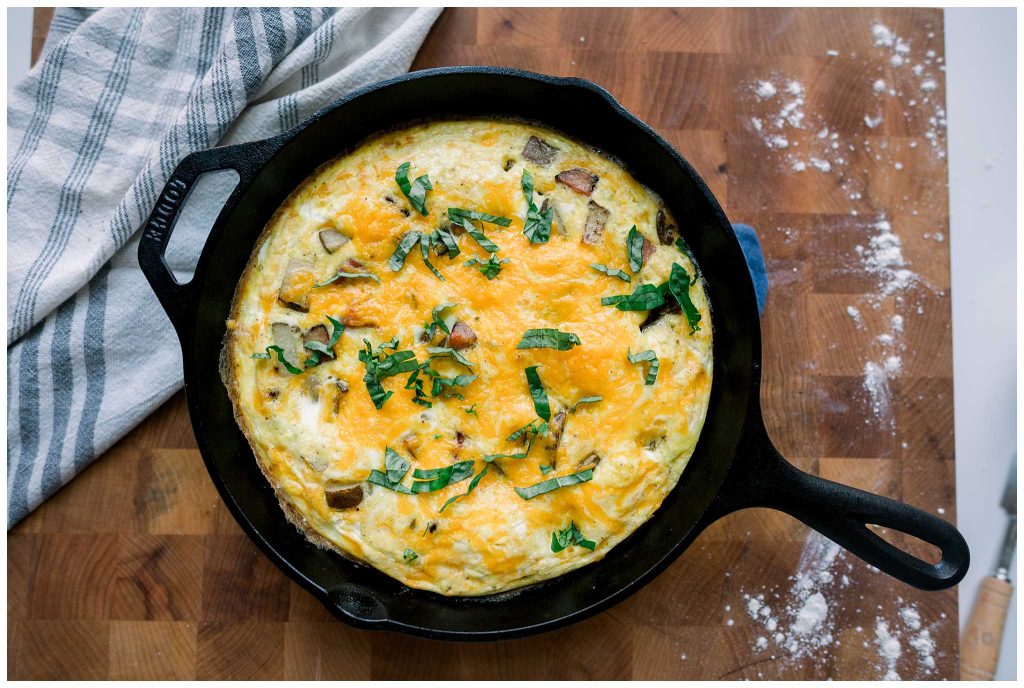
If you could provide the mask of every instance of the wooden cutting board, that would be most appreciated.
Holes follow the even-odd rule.
[[[885,494],[955,520],[947,179],[942,126],[928,119],[944,101],[942,13],[937,10],[562,10],[457,9],[444,11],[413,67],[492,63],[589,79],[601,84],[678,148],[706,179],[731,219],[756,226],[763,242],[771,289],[763,325],[764,379],[762,398],[768,430],[782,453],[805,470]],[[775,608],[780,630],[793,630],[784,609],[803,598],[793,587],[809,531],[785,515],[761,509],[735,514],[712,526],[667,572],[627,601],[586,622],[539,637],[500,643],[460,645],[358,631],[334,620],[257,551],[221,505],[196,449],[183,397],[179,394],[8,535],[8,672],[10,678],[321,678],[550,679],[879,678],[891,668],[904,678],[956,678],[958,659],[956,592],[922,593],[872,571],[851,556],[839,555],[832,585],[822,585],[834,640],[816,649],[777,643],[764,618],[751,619],[744,595],[762,593]],[[891,221],[919,285],[884,297],[862,254],[881,216]],[[889,407],[876,414],[865,386],[864,365],[881,355],[876,336],[891,333],[891,316],[902,315],[901,373],[889,382]],[[914,604],[936,647],[931,671],[909,643],[914,636],[895,615]],[[893,67],[893,55],[908,53],[899,42],[871,32],[876,20],[905,40],[911,60],[929,59],[935,82],[923,89],[910,64]],[[876,625],[882,617],[900,636],[901,656],[889,662],[877,644]],[[789,78],[800,81],[805,93],[801,107],[784,113]],[[903,90],[901,98],[873,93],[875,79]],[[757,94],[759,80],[771,80],[780,93],[761,100]],[[800,130],[773,120],[803,112]],[[863,118],[884,117],[873,129]]]

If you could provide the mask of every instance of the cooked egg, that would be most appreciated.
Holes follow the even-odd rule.
[[[698,441],[712,384],[712,327],[704,285],[665,204],[611,158],[554,130],[500,119],[431,122],[381,135],[320,167],[294,191],[264,228],[235,294],[222,365],[238,423],[289,518],[315,543],[371,565],[409,586],[449,595],[484,595],[546,580],[598,560],[652,516],[677,483]]]

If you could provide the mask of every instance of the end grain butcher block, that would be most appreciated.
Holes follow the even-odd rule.
[[[782,453],[803,468],[955,519],[942,14],[936,10],[696,10],[498,9],[447,9],[427,39],[413,68],[463,64],[495,64],[594,80],[661,133],[696,166],[733,220],[751,223],[762,237],[771,287],[763,325],[763,407],[770,434]],[[922,593],[877,573],[781,514],[760,509],[737,513],[717,523],[660,577],[621,605],[577,625],[540,637],[482,645],[442,643],[354,630],[337,621],[265,559],[230,518],[205,473],[180,394],[8,535],[8,671],[10,678],[412,678],[798,679],[955,678],[958,657],[956,592]]]

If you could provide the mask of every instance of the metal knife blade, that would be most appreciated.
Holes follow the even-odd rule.
[[[1014,454],[1011,463],[1010,468],[1001,502],[1002,508],[1010,515],[1016,515],[1016,454]]]
[[[1009,582],[1009,568],[1014,555],[1016,543],[1016,453],[1011,462],[1010,469],[1001,504],[1006,513],[1008,518],[1002,545],[997,562],[997,567],[994,575],[1001,580]]]

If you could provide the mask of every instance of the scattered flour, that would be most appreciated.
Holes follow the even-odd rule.
[[[893,355],[886,358],[884,364],[884,370],[887,376],[898,376],[902,371],[902,357]]]
[[[840,185],[852,200],[860,199],[864,191],[863,176],[847,174],[848,154],[860,151],[880,162],[893,163],[895,170],[903,169],[903,162],[890,159],[899,151],[887,150],[887,143],[876,144],[878,150],[873,150],[871,139],[855,133],[850,141],[840,141],[834,132],[821,146],[812,146],[810,150],[800,151],[801,138],[791,135],[796,131],[820,128],[826,133],[830,125],[818,116],[812,123],[803,111],[807,90],[802,83],[785,75],[774,73],[754,81],[750,86],[760,111],[751,121],[767,149],[776,151],[794,173],[806,172],[809,165],[819,172],[838,175]],[[910,120],[923,115],[927,122],[925,138],[938,158],[945,157],[946,112],[940,101],[929,97],[940,86],[935,72],[942,70],[942,59],[931,49],[915,54],[910,42],[881,22],[874,22],[870,28],[874,44],[882,57],[888,57],[893,72],[885,78],[865,67],[866,79],[878,99],[894,99],[897,106],[903,105],[902,111],[887,110],[890,118]],[[873,136],[885,120],[878,110],[876,101],[872,110],[863,115],[868,137]],[[919,142],[912,140],[905,144],[913,149]],[[828,50],[827,55],[838,56],[838,51]]]
[[[880,23],[875,23],[872,27],[872,33],[876,46],[893,46],[895,40],[895,36],[889,28]]]
[[[758,80],[751,87],[758,103],[757,110],[750,118],[751,126],[759,135],[766,148],[778,151],[799,148],[799,142],[790,137],[805,129],[805,115],[803,109],[805,101],[805,86],[797,80],[774,75],[767,79]],[[795,164],[801,161],[795,152],[788,152],[784,154],[795,172],[800,172],[806,170],[806,162],[802,166]]]
[[[871,225],[876,234],[870,237],[868,247],[858,246],[856,250],[863,262],[863,267],[878,278],[878,288],[881,296],[888,296],[911,286],[917,279],[917,275],[908,269],[902,251],[902,241],[893,231],[891,224],[883,218]]]
[[[856,307],[852,305],[848,305],[846,309],[847,315],[853,320],[859,330],[863,325],[863,321],[862,316],[860,312]]]
[[[928,126],[925,135],[937,157],[945,158],[945,144],[946,112],[939,101],[934,101],[930,96],[938,87],[938,81],[930,70],[945,71],[940,59],[932,49],[926,51],[923,58],[911,59],[912,48],[908,41],[896,35],[893,31],[883,24],[875,22],[871,30],[875,45],[880,48],[882,53],[889,55],[889,63],[895,70],[895,82],[892,88],[887,91],[888,95],[895,98],[903,98],[904,94],[910,97],[903,103],[910,108],[927,107],[931,115],[927,120]],[[920,103],[911,95],[916,93],[924,95]],[[903,117],[908,120],[912,117],[910,111],[903,111]],[[913,63],[908,73],[901,67]],[[917,80],[917,89],[912,88],[911,83]]]
[[[776,613],[767,602],[764,594],[744,595],[748,616],[769,633],[755,642],[755,649],[765,649],[771,641],[793,659],[809,656],[821,649],[833,644],[833,620],[829,613],[829,603],[825,595],[832,580],[831,568],[840,554],[840,547],[822,536],[812,532],[805,545],[798,571],[791,579],[792,583],[786,602],[781,612]]]
[[[921,628],[921,623],[920,616],[916,608],[911,606],[908,606],[900,609],[900,615],[906,626],[912,630],[917,630]]]
[[[869,361],[864,364],[863,379],[863,385],[870,398],[873,414],[878,421],[891,420],[891,394],[889,384],[889,378],[885,368],[874,361]]]
[[[935,668],[935,663],[934,654],[936,647],[928,629],[923,629],[909,641],[909,645],[913,648],[918,655],[920,664],[929,671]]]
[[[891,629],[887,620],[880,618],[876,620],[875,633],[875,641],[879,651],[880,660],[886,672],[885,676],[887,680],[900,680],[896,670],[896,665],[903,653],[901,638],[906,637],[906,642],[916,655],[917,665],[922,674],[927,675],[933,671],[936,665],[935,658],[936,645],[928,628],[922,628],[921,617],[915,605],[905,605],[897,611],[904,627],[900,630],[895,623]]]
[[[755,93],[759,99],[766,100],[764,99],[769,99],[775,96],[777,92],[775,86],[769,81],[759,81],[755,88]]]
[[[828,606],[823,595],[818,591],[810,596],[798,612],[795,623],[793,625],[793,631],[800,635],[806,635],[814,631],[823,624],[828,615]]]
[[[879,654],[885,665],[886,672],[884,676],[884,680],[901,680],[895,669],[897,661],[902,653],[902,648],[899,639],[890,634],[888,624],[884,619],[877,619],[875,629],[875,641],[878,648]]]
[[[859,634],[874,631],[873,644],[865,640],[864,647],[874,647],[877,659],[875,665],[880,679],[900,680],[896,665],[913,668],[913,679],[929,676],[936,667],[936,643],[930,631],[939,621],[926,626],[916,605],[897,597],[893,603],[875,605],[875,609],[867,610],[850,601],[849,593],[839,592],[852,584],[853,564],[845,560],[845,552],[837,545],[813,530],[808,537],[788,590],[764,589],[756,594],[744,593],[743,598],[749,622],[767,632],[754,635],[753,650],[778,652],[781,656],[771,655],[771,659],[794,665],[807,661],[816,662],[840,644],[837,624],[840,617],[846,618],[850,628]],[[777,601],[780,611],[774,611],[768,599]],[[914,652],[908,666],[906,647]],[[851,622],[851,615],[859,622]]]

